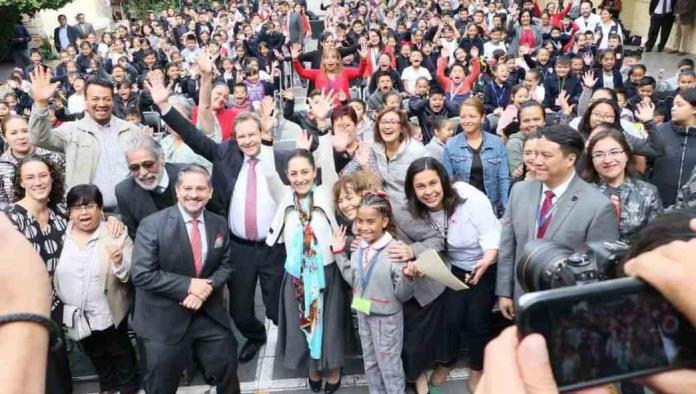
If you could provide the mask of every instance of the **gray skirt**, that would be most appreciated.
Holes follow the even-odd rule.
[[[309,358],[309,350],[305,334],[299,328],[299,305],[294,293],[291,277],[286,271],[283,278],[280,300],[277,349],[285,367],[305,373],[309,371],[325,371],[342,367],[345,361],[347,329],[350,325],[350,314],[347,302],[347,285],[344,281],[335,263],[324,267],[326,286],[323,292],[323,333],[321,358],[316,360]]]

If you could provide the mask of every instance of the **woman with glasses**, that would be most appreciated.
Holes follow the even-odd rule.
[[[585,154],[585,163],[584,178],[589,182],[597,186],[601,192],[608,196],[615,205],[619,223],[620,239],[625,242],[630,242],[634,234],[663,211],[662,202],[656,186],[636,178],[632,163],[633,154],[623,133],[619,130],[608,125],[597,127],[590,139]]]
[[[377,116],[374,135],[374,143],[370,149],[368,160],[364,160],[359,152],[345,168],[343,173],[348,174],[361,170],[372,172],[380,178],[385,192],[390,196],[390,200],[395,204],[401,204],[405,201],[404,182],[404,174],[411,163],[420,157],[429,156],[428,152],[421,143],[410,138],[410,125],[405,113],[397,109],[390,108],[383,111]]]
[[[106,223],[102,221],[103,196],[96,186],[83,184],[73,187],[67,194],[66,201],[69,217],[62,248],[54,276],[54,283],[56,294],[63,304],[63,321],[67,328],[67,337],[79,342],[97,371],[101,392],[134,393],[138,391],[137,369],[135,353],[127,333],[127,315],[131,301],[129,275],[133,242],[124,231],[119,237],[113,237],[107,230]]]

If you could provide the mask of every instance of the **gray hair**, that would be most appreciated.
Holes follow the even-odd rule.
[[[173,95],[168,98],[168,103],[175,108],[181,112],[187,119],[191,119],[192,113],[192,105],[184,96],[180,95]]]
[[[129,141],[125,151],[126,156],[131,153],[141,150],[147,150],[151,154],[154,159],[164,161],[164,154],[163,149],[159,142],[150,136],[144,135],[139,136],[135,137]]]
[[[182,167],[178,173],[175,186],[179,187],[183,180],[184,175],[197,173],[205,176],[207,181],[208,186],[212,188],[210,173],[206,168],[200,165],[196,164],[189,164]]]

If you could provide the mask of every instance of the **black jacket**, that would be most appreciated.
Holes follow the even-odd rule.
[[[654,159],[649,176],[649,181],[658,187],[662,201],[665,207],[674,205],[679,188],[687,181],[696,163],[696,128],[687,129],[670,121],[659,125],[653,133],[656,144],[662,151],[663,155]]]
[[[569,104],[576,104],[582,92],[582,83],[576,76],[569,74],[562,83],[559,78],[550,77],[545,80],[544,84],[544,88],[546,92],[544,100],[544,107],[552,110],[556,112],[560,110],[560,106],[556,105],[556,99],[560,96],[561,86],[562,84],[562,89],[567,92],[570,97]]]
[[[76,41],[79,37],[79,31],[70,25],[66,25],[69,45],[76,46]],[[62,49],[60,43],[60,37],[59,32],[61,28],[60,26],[54,29],[54,46],[58,52]]]
[[[145,190],[136,183],[131,175],[116,185],[115,189],[115,193],[121,218],[128,230],[129,235],[131,239],[135,239],[137,230],[140,222],[148,216],[158,211],[157,207],[149,191]],[[178,164],[166,163],[165,167],[169,180],[168,186],[164,193],[168,193],[176,200],[174,187],[180,168]]]

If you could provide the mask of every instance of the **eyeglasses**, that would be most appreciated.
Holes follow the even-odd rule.
[[[401,123],[400,121],[392,120],[381,120],[379,123],[380,126],[392,126],[397,125]]]
[[[135,173],[139,172],[141,168],[141,167],[149,171],[149,170],[153,168],[157,162],[153,160],[148,160],[141,163],[135,163],[128,165],[128,168],[130,172]]]
[[[603,152],[601,151],[595,152],[591,154],[592,159],[598,161],[602,160],[606,158],[614,159],[624,153],[624,150],[616,149],[617,150],[612,150],[607,152]]]
[[[616,117],[615,118],[615,114],[611,113],[602,113],[594,112],[595,111],[591,112],[591,116],[593,116],[603,120],[610,121],[614,121]]]
[[[72,212],[81,212],[83,209],[87,211],[92,211],[98,208],[98,207],[97,203],[86,203],[88,204],[84,204],[71,207],[68,209]]]

